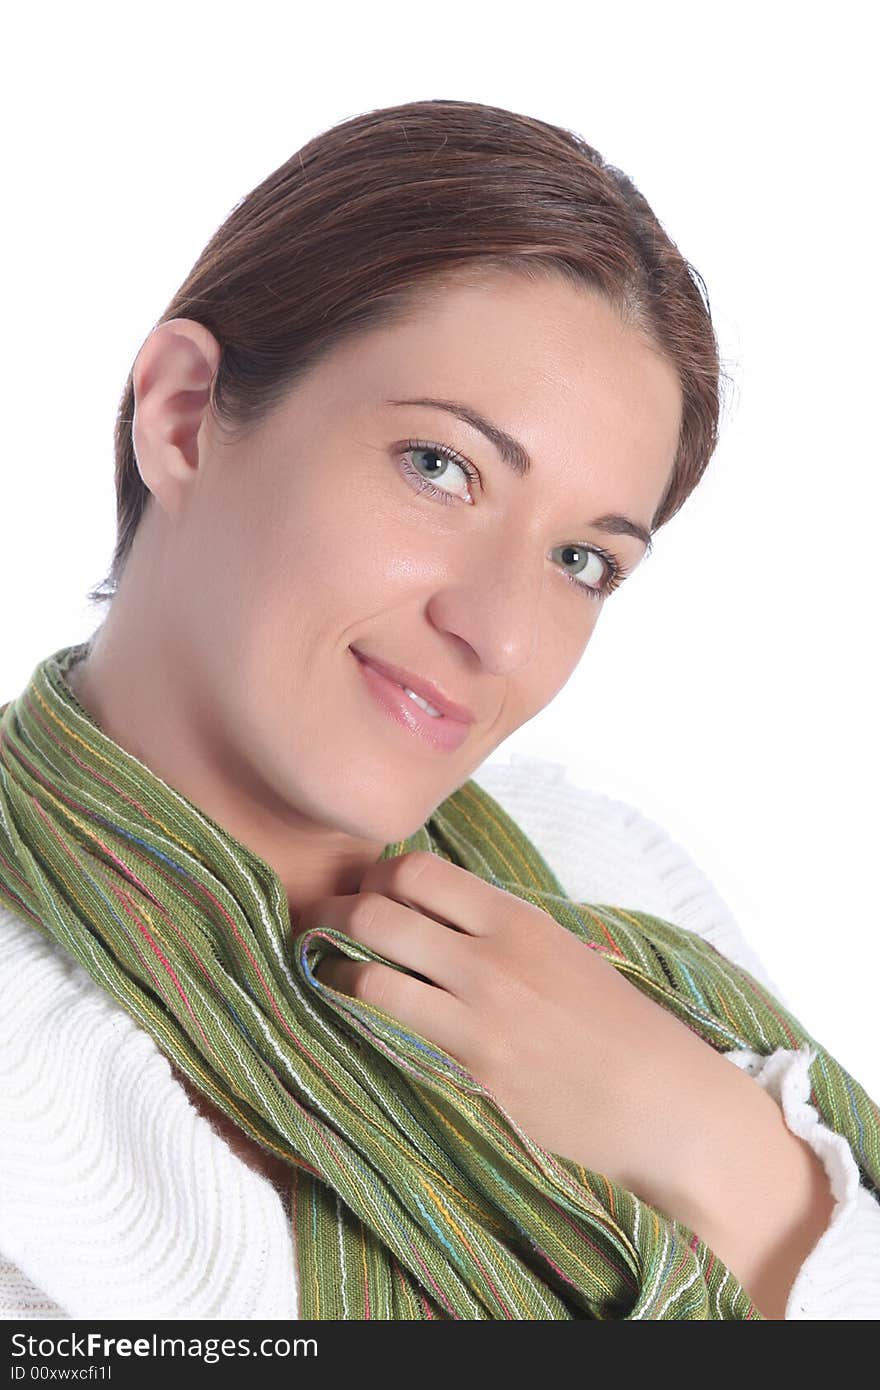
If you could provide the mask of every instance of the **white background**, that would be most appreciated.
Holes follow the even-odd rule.
[[[880,1100],[880,1051],[875,1040],[880,924],[877,858],[878,558],[876,116],[868,4],[539,4],[410,4],[307,7],[277,4],[40,5],[6,19],[2,109],[6,164],[3,234],[3,417],[0,705],[20,691],[38,659],[89,634],[98,621],[83,595],[106,571],[114,536],[112,428],[116,407],[136,351],[216,227],[240,198],[316,133],[363,110],[426,97],[457,97],[504,106],[572,128],[632,176],[681,250],[705,278],[726,365],[735,378],[717,452],[698,490],[656,538],[654,553],[607,604],[579,671],[550,707],[501,747],[566,762],[572,778],[637,804],[687,847],[718,888],[801,1022]]]

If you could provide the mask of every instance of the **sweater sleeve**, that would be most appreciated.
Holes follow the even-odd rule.
[[[562,764],[513,753],[511,762],[479,771],[478,781],[505,803],[554,869],[571,899],[619,904],[648,911],[695,932],[734,962],[744,967],[790,1010],[791,1005],[743,935],[726,903],[687,851],[658,824],[629,804],[571,782]],[[824,1165],[835,1201],[829,1225],[797,1273],[786,1303],[785,1320],[880,1320],[880,1202],[863,1185],[849,1142],[826,1125],[810,1101],[809,1068],[816,1055],[809,1049],[779,1049],[767,1056],[742,1048],[722,1055],[748,1073],[779,1103],[788,1128],[810,1145]]]
[[[859,1170],[848,1141],[825,1124],[810,1100],[809,1068],[816,1054],[807,1047],[797,1050],[780,1048],[766,1057],[745,1048],[723,1054],[733,1063],[749,1073],[779,1103],[788,1128],[811,1146],[826,1170],[836,1202],[827,1228],[799,1270],[786,1302],[785,1320],[880,1320],[880,1201],[861,1184]],[[789,1001],[771,978],[754,949],[746,941],[726,903],[689,854],[649,818],[629,807],[624,819],[640,854],[655,867],[671,901],[668,918],[711,940],[718,950],[753,974],[790,1010]]]

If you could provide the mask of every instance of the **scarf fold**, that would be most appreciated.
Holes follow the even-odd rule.
[[[455,1058],[382,1011],[321,984],[314,972],[328,951],[395,965],[338,930],[318,926],[292,939],[288,902],[279,877],[267,863],[105,734],[75,697],[64,676],[88,644],[60,648],[38,664],[21,695],[0,708],[0,901],[68,951],[154,1040],[165,1055],[249,1136],[291,1165],[290,1206],[302,1319],[762,1319],[738,1279],[695,1233],[607,1178],[535,1144]],[[449,796],[410,838],[387,845],[378,860],[424,848],[540,907],[719,1051],[750,1047],[765,1056],[777,1048],[812,1048],[810,1100],[826,1125],[847,1138],[868,1190],[880,1188],[880,1111],[864,1090],[761,984],[696,934],[647,912],[570,900],[540,853],[501,806],[471,779]]]

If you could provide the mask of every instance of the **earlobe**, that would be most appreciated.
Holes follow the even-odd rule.
[[[199,433],[210,402],[212,382],[223,351],[214,335],[203,325],[191,319],[172,319],[159,324],[150,334],[139,351],[131,374],[136,401],[131,434],[137,463],[143,482],[166,513],[175,514],[182,502],[182,490],[193,478],[199,466]]]

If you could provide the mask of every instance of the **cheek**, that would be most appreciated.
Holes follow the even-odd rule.
[[[604,604],[579,593],[563,579],[550,583],[557,576],[548,575],[545,590],[540,641],[541,649],[541,664],[548,672],[552,672],[558,688],[565,684],[580,662],[591,639]]]
[[[537,656],[533,666],[530,693],[533,704],[532,712],[536,713],[550,704],[569,682],[576,672],[591,638],[600,609],[598,604],[595,611],[590,601],[576,594],[571,597],[570,602],[558,601],[546,613]],[[580,611],[587,608],[586,616]],[[569,597],[563,593],[563,600]]]
[[[395,565],[388,563],[389,546],[379,543],[368,516],[361,512],[357,518],[340,515],[311,526],[288,528],[283,542],[256,555],[234,603],[240,632],[238,646],[248,654],[254,678],[287,685],[299,685],[313,667],[353,641],[371,620],[380,620],[401,607],[406,584]],[[262,668],[258,677],[255,664]]]
[[[507,682],[504,705],[499,725],[499,736],[503,738],[536,716],[552,702],[569,681],[577,668],[584,644],[581,640],[574,648],[570,639],[567,643],[545,637],[527,670],[521,670]]]

